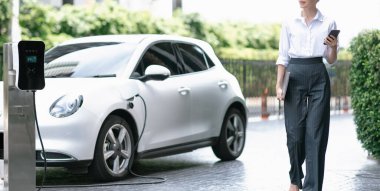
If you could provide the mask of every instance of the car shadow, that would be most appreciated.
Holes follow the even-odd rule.
[[[175,173],[185,172],[191,169],[204,169],[215,168],[219,166],[225,162],[215,161],[211,163],[208,161],[203,161],[192,157],[188,158],[182,156],[180,157],[170,156],[168,157],[164,157],[152,159],[142,159],[135,161],[135,162],[132,168],[133,173],[142,176],[170,176],[170,174]],[[94,186],[95,187],[98,185],[103,186],[109,184],[138,184],[141,182],[147,182],[147,180],[143,180],[142,181],[140,177],[136,177],[130,174],[125,179],[116,181],[108,182],[100,182],[92,178],[89,174],[85,173],[75,173],[65,168],[57,167],[47,168],[44,185],[47,188],[83,187],[90,186],[88,187]],[[37,187],[41,184],[43,177],[44,172],[43,168],[37,168],[36,175],[36,183]]]
[[[162,157],[164,158],[150,159],[145,159],[136,161],[132,168],[133,172],[144,174],[152,174],[162,172],[181,170],[202,166],[209,165],[209,163],[200,161],[188,160],[183,160],[173,159]]]

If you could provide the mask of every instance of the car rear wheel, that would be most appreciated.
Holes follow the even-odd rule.
[[[246,133],[246,122],[244,117],[238,109],[232,108],[227,113],[224,119],[219,138],[217,143],[212,148],[215,155],[220,159],[224,161],[233,160],[239,157],[244,149]]]
[[[127,176],[130,165],[133,163],[133,153],[134,143],[133,139],[132,132],[128,123],[122,118],[118,116],[112,115],[107,118],[103,124],[100,132],[98,138],[95,149],[94,159],[92,164],[89,169],[94,178],[104,181],[117,180]]]

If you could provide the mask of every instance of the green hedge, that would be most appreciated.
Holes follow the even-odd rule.
[[[8,35],[9,31],[10,13],[9,0],[0,0],[0,80],[2,79],[3,57],[3,44],[7,42],[8,42]]]
[[[377,158],[380,158],[380,30],[373,30],[371,31],[365,31],[361,33],[356,37],[355,37],[351,43],[350,49],[352,53],[352,65],[350,73],[351,90],[352,100],[352,106],[354,110],[354,119],[357,126],[358,139],[362,142],[364,148],[368,150],[370,154]]]
[[[40,40],[44,41],[48,49],[59,43],[72,38],[95,35],[110,34],[129,34],[142,33],[171,34],[194,37],[209,42],[216,52],[219,57],[224,59],[245,60],[259,60],[272,61],[277,59],[278,53],[278,43],[280,35],[281,26],[279,23],[259,24],[254,24],[243,22],[221,22],[215,23],[207,22],[198,14],[184,14],[179,11],[174,12],[173,17],[164,19],[154,17],[147,12],[134,12],[120,6],[116,3],[111,1],[101,4],[97,4],[87,7],[66,5],[60,8],[56,8],[38,3],[37,0],[21,0],[20,13],[20,23],[22,31],[22,38],[25,40]],[[9,0],[0,0],[0,43],[8,42],[6,38],[8,33],[7,29],[9,20]],[[339,54],[339,60],[351,60],[351,55],[345,51],[341,51]]]
[[[0,0],[0,39],[1,49],[3,44],[4,43],[8,41],[9,26],[10,18],[11,15],[10,12],[9,0]]]
[[[45,42],[47,49],[63,41],[73,38],[85,36],[108,34],[130,34],[143,33],[166,34],[173,34],[192,37],[209,42],[215,50],[220,58],[244,60],[276,60],[278,55],[278,47],[281,27],[280,23],[255,24],[244,22],[233,22],[229,21],[213,23],[205,21],[200,15],[195,13],[185,14],[179,11],[175,11],[172,18],[157,18],[144,11],[135,12],[119,6],[116,2],[108,1],[87,7],[66,5],[60,8],[55,8],[51,6],[41,4],[36,0],[21,0],[20,13],[20,23],[22,31],[22,38],[26,40],[41,40]],[[7,36],[7,30],[9,18],[9,4],[8,0],[0,0],[0,42],[6,42],[6,39],[1,39]],[[340,60],[350,60],[350,55],[342,57],[345,53],[339,52]]]

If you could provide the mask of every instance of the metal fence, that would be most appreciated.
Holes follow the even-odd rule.
[[[271,115],[281,115],[283,112],[282,102],[278,101],[275,96],[275,87],[277,75],[275,61],[263,61],[241,60],[233,60],[223,59],[222,62],[225,68],[234,75],[235,75],[239,82],[246,100],[250,113],[250,115],[257,116],[267,117]],[[326,66],[330,77],[332,94],[331,101],[331,112],[346,112],[351,108],[349,76],[349,72],[351,64],[351,61],[340,61],[332,66]]]

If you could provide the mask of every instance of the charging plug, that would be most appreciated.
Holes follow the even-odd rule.
[[[127,102],[127,109],[133,109],[134,105],[133,102],[135,97],[139,96],[139,94],[137,94],[131,97],[126,100]]]
[[[127,105],[127,109],[133,109],[134,105],[133,102],[128,102]]]

